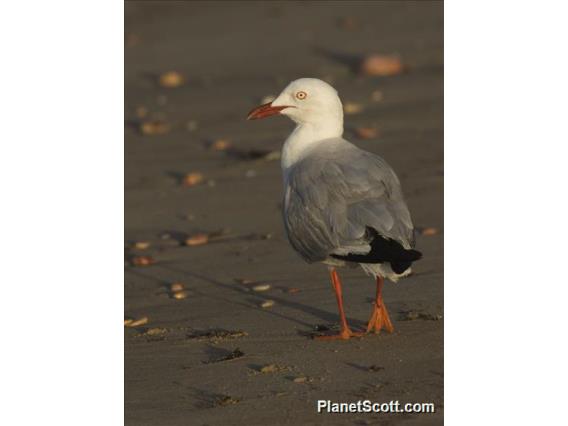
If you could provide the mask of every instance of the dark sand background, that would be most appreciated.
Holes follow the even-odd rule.
[[[306,265],[286,242],[280,215],[281,177],[279,161],[245,161],[208,148],[208,142],[227,137],[237,148],[278,150],[293,126],[285,117],[247,123],[245,114],[265,96],[278,94],[290,80],[305,76],[330,79],[344,100],[364,104],[364,112],[347,116],[345,137],[363,148],[382,155],[399,174],[416,226],[442,228],[443,222],[443,10],[441,2],[390,2],[214,3],[172,2],[127,2],[125,59],[126,115],[125,141],[126,229],[125,316],[150,318],[145,326],[125,329],[125,417],[127,425],[213,425],[322,424],[441,425],[443,412],[443,310],[443,235],[419,236],[417,243],[425,258],[415,265],[415,274],[395,285],[388,282],[384,296],[396,329],[392,335],[383,334],[344,342],[318,342],[307,337],[316,325],[337,323],[337,308],[326,270],[322,265]],[[316,414],[316,399],[350,402],[360,400],[436,403],[437,414]],[[358,269],[342,271],[347,314],[353,326],[363,326],[370,314],[375,282]],[[352,57],[373,52],[399,55],[410,68],[406,74],[383,78],[361,77],[352,71]],[[142,135],[137,128],[136,107],[141,106],[173,127],[164,135]],[[209,232],[228,227],[233,237],[198,247],[176,246],[175,239],[200,231]],[[156,76],[171,69],[185,74],[188,83],[176,89],[162,89],[156,83]],[[242,330],[248,336],[223,339],[190,339],[195,330]],[[203,173],[208,183],[190,188],[180,186],[179,177],[195,171]],[[354,127],[374,125],[380,129],[379,137],[361,141],[354,136]],[[182,301],[169,297],[166,286],[177,281],[184,283],[190,296]],[[251,292],[235,278],[270,283],[273,287],[265,293]],[[131,267],[128,261],[135,254],[150,254],[158,263],[145,267]],[[245,356],[229,361],[213,362],[238,348]],[[134,241],[151,241],[151,248],[142,251],[129,248]],[[266,364],[277,364],[282,370],[264,374],[258,370]],[[349,16],[354,20],[353,28],[344,28],[340,20]],[[384,99],[373,103],[370,93],[380,89]],[[265,299],[275,300],[273,308],[263,309],[258,306]],[[307,377],[304,383],[293,382],[297,377]],[[293,286],[301,292],[287,293]]]

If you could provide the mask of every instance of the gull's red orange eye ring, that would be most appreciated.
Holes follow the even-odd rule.
[[[307,93],[303,91],[300,91],[295,94],[296,98],[300,100],[304,100],[307,96]]]

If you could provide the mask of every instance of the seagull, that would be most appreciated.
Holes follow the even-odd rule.
[[[412,263],[423,256],[415,248],[414,228],[410,213],[404,199],[399,180],[392,168],[381,157],[360,149],[343,138],[343,106],[336,90],[326,82],[312,78],[301,78],[290,83],[275,100],[250,111],[247,120],[258,119],[284,114],[297,124],[283,145],[281,158],[284,192],[282,207],[285,228],[288,239],[293,248],[308,263],[320,262],[327,265],[337,301],[340,320],[340,333],[316,337],[321,340],[346,339],[362,336],[365,332],[352,331],[347,322],[343,305],[342,287],[337,267],[358,265],[376,281],[376,294],[372,313],[366,328],[366,333],[379,333],[382,328],[391,334],[394,329],[383,300],[382,291],[385,277],[394,282],[410,274]]]

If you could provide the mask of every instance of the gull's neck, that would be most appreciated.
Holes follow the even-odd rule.
[[[296,163],[303,158],[307,151],[320,141],[331,138],[341,137],[343,133],[343,121],[335,119],[318,123],[299,123],[286,140],[283,146],[282,151],[281,165],[285,176],[288,170]]]

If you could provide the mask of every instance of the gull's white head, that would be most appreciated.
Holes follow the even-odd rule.
[[[286,115],[295,122],[301,125],[311,125],[319,127],[330,126],[343,130],[343,107],[337,92],[332,86],[322,80],[311,78],[301,78],[290,83],[273,102],[262,105],[249,112],[248,119],[256,119],[263,118],[279,114]]]

